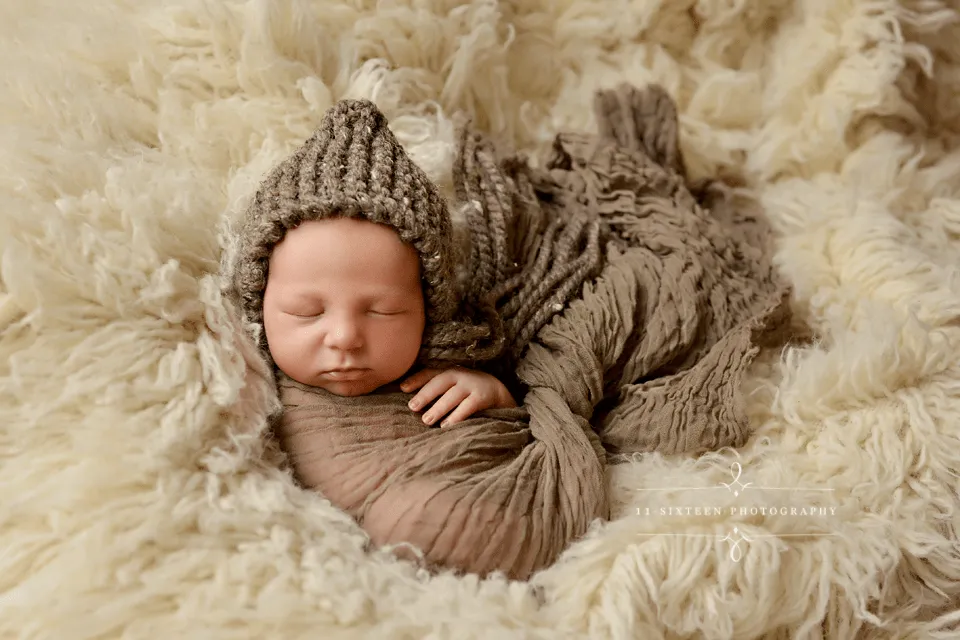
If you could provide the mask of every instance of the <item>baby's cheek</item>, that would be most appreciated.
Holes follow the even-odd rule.
[[[279,369],[295,380],[303,382],[303,378],[309,377],[313,375],[312,367],[314,359],[314,350],[302,331],[292,330],[267,332],[267,338],[268,346],[271,356]]]
[[[409,368],[415,360],[419,352],[422,341],[422,329],[418,330],[416,325],[405,323],[389,330],[385,330],[379,333],[378,340],[378,352],[384,356],[385,364],[391,364],[393,368]]]

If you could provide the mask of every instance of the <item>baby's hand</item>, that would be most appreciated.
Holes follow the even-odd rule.
[[[409,393],[417,389],[421,389],[411,400],[408,405],[411,410],[418,411],[433,400],[440,397],[429,410],[425,412],[422,418],[424,423],[430,425],[449,413],[449,417],[441,423],[441,427],[450,426],[467,418],[473,413],[492,408],[511,408],[517,406],[511,394],[501,382],[492,375],[460,367],[448,369],[426,369],[419,371],[402,382],[400,386],[403,391]]]

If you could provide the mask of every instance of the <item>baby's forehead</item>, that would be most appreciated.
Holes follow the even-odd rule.
[[[385,225],[343,218],[307,222],[289,231],[275,247],[270,257],[268,279],[306,288],[311,282],[319,286],[328,286],[343,280],[363,289],[375,289],[377,285],[407,287],[420,285],[421,261],[416,249],[403,241],[395,230]]]
[[[317,302],[328,304],[341,302],[346,303],[367,303],[385,300],[402,300],[410,297],[421,288],[420,281],[410,274],[406,277],[389,277],[360,270],[349,273],[333,270],[320,274],[305,269],[299,272],[276,272],[270,275],[273,289],[281,298],[290,302],[301,302],[308,303]]]

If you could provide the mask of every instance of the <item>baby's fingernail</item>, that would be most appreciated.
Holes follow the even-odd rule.
[[[444,420],[440,425],[441,428],[444,428],[450,425],[450,420],[448,419],[446,420]]]
[[[431,414],[427,414],[423,416],[423,422],[428,425],[433,423],[434,422],[434,418]]]
[[[419,402],[415,400],[411,400],[408,404],[408,407],[412,410],[416,411],[419,407]]]

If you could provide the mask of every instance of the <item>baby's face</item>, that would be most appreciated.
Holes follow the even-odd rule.
[[[271,356],[280,370],[294,380],[344,396],[364,395],[403,376],[415,362],[421,346],[425,322],[424,301],[420,281],[420,266],[416,250],[404,243],[392,228],[365,221],[336,218],[307,222],[288,232],[272,253],[264,299],[264,327]]]

